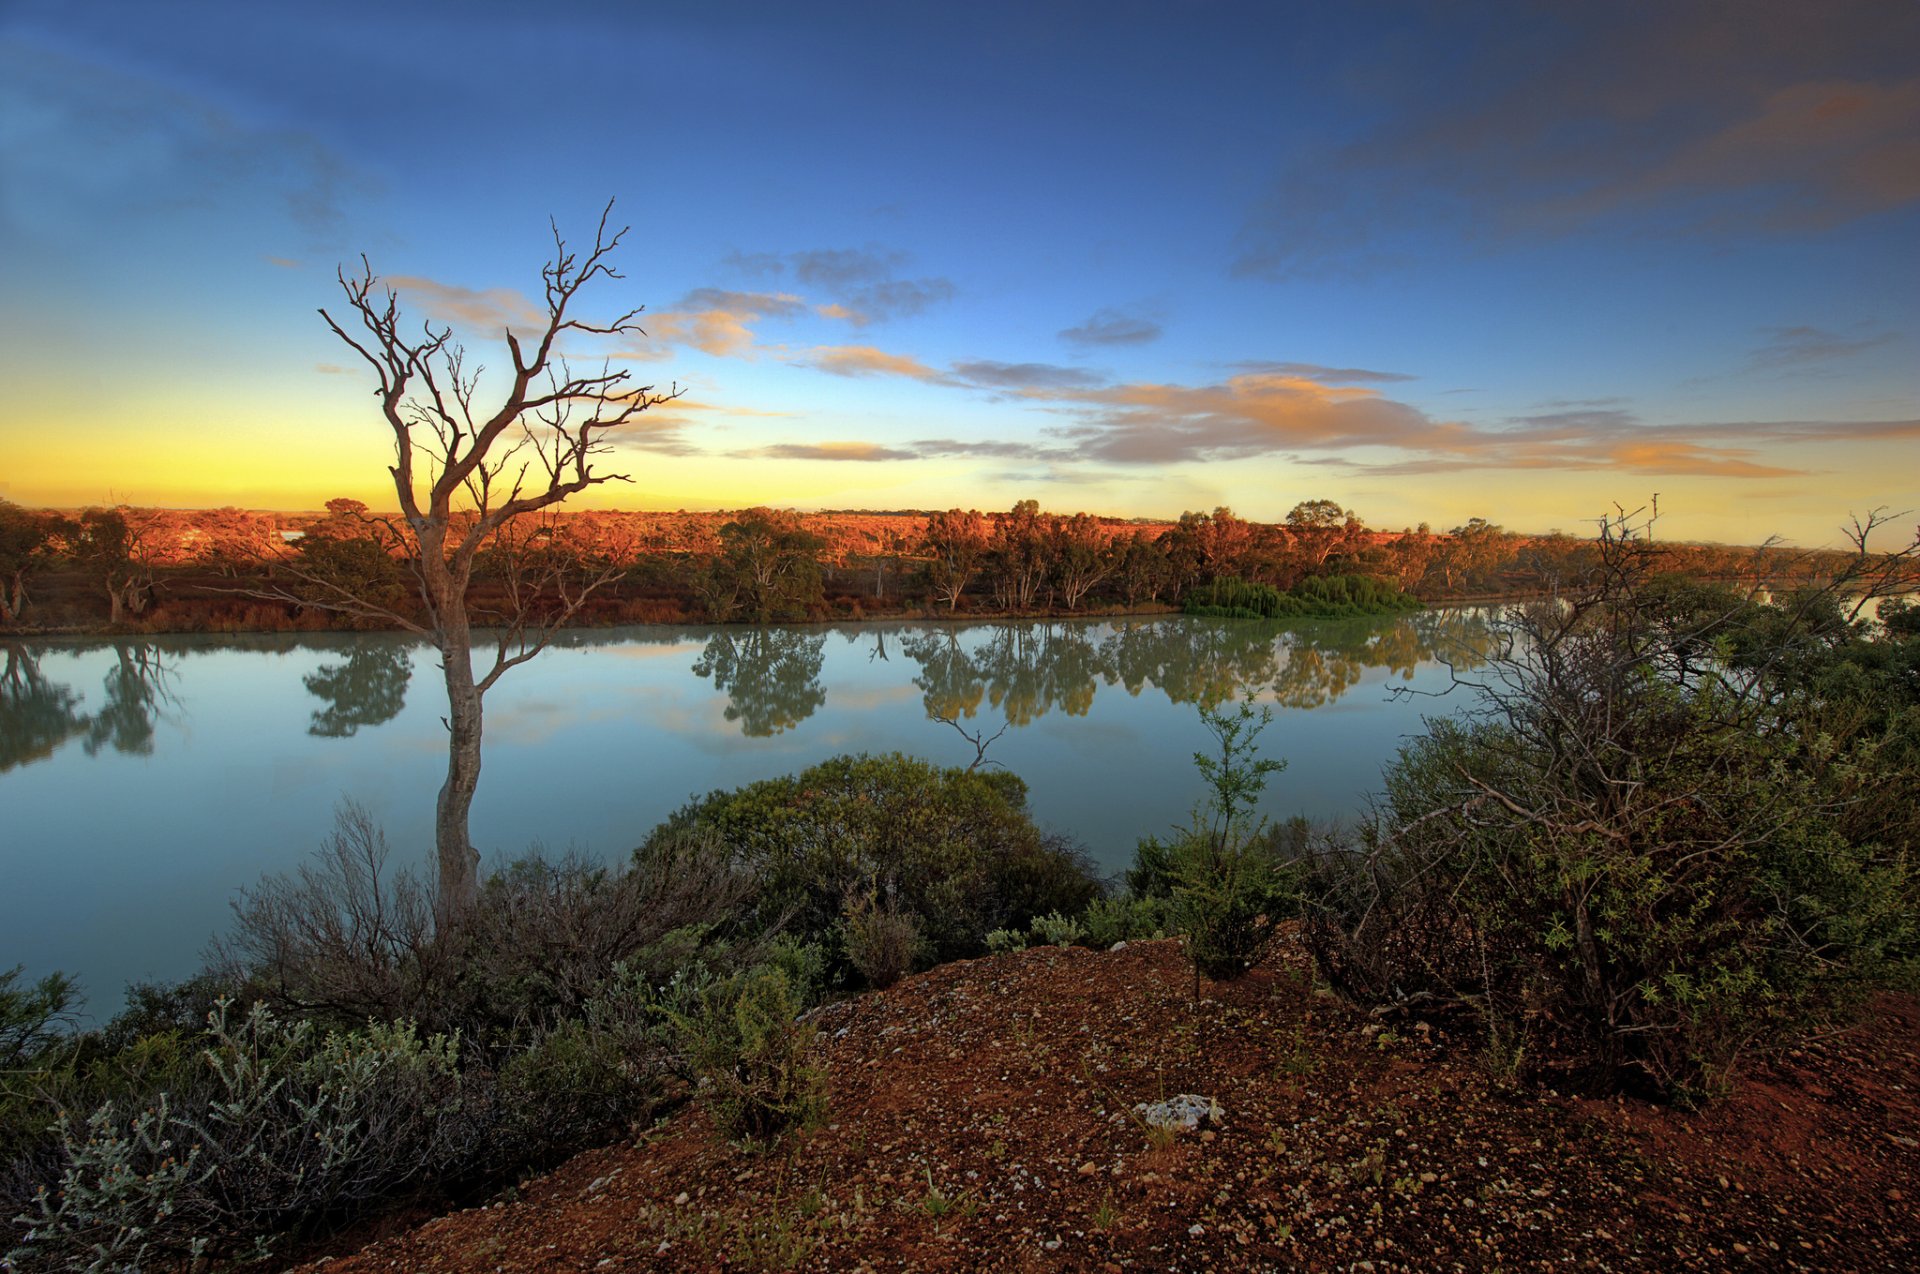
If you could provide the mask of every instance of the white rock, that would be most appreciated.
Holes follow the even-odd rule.
[[[1158,1102],[1137,1104],[1133,1109],[1147,1126],[1191,1130],[1205,1123],[1216,1127],[1224,1121],[1224,1110],[1214,1098],[1196,1094],[1179,1094],[1173,1098]]]

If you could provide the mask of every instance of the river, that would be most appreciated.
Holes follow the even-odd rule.
[[[798,770],[838,752],[901,750],[942,764],[969,765],[979,753],[1025,778],[1038,822],[1079,839],[1108,872],[1127,866],[1137,838],[1182,823],[1202,794],[1191,753],[1208,743],[1197,705],[1234,697],[1272,704],[1276,717],[1261,746],[1289,766],[1268,784],[1263,813],[1338,820],[1362,809],[1383,765],[1423,718],[1462,706],[1441,656],[1470,660],[1487,640],[1483,617],[1473,612],[1439,611],[1369,620],[1274,623],[1189,619],[777,627],[661,627],[570,631],[532,662],[508,673],[488,698],[484,771],[473,812],[474,839],[492,864],[539,845],[617,860],[690,796]],[[0,643],[0,967],[75,974],[99,1016],[112,1012],[128,982],[189,975],[240,886],[298,865],[324,837],[342,798],[365,805],[385,828],[399,862],[427,863],[434,796],[444,771],[443,701],[432,651],[392,634],[333,634]]]

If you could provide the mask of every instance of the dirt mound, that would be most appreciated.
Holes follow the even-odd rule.
[[[1105,953],[1050,948],[950,965],[816,1014],[833,1102],[827,1126],[777,1152],[750,1155],[722,1144],[696,1109],[685,1110],[639,1143],[585,1153],[505,1200],[448,1216],[317,1267],[331,1274],[380,1270],[1362,1270],[1681,1269],[1884,1270],[1920,1268],[1920,1016],[1912,999],[1886,997],[1868,1028],[1809,1047],[1705,1114],[1504,1089],[1477,1063],[1471,1043],[1387,1028],[1313,990],[1296,950],[1238,984],[1209,987],[1198,1003],[1179,947],[1162,941]],[[1214,1099],[1222,1117],[1185,1132],[1155,1132],[1135,1108],[1183,1094]]]

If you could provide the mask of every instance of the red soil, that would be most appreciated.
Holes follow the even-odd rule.
[[[1506,1088],[1488,1075],[1469,1040],[1389,1031],[1311,988],[1303,957],[1291,948],[1240,983],[1208,987],[1199,1003],[1178,945],[1159,941],[1108,953],[1051,948],[951,965],[816,1013],[832,1093],[827,1125],[770,1153],[726,1146],[692,1107],[632,1143],[588,1152],[506,1196],[316,1266],[332,1274],[381,1270],[1441,1270],[1888,1270],[1920,1268],[1920,1004],[1885,996],[1865,1028],[1820,1042],[1741,1082],[1728,1100],[1703,1114]],[[1183,1091],[1213,1096],[1225,1110],[1220,1126],[1155,1141],[1131,1109]]]

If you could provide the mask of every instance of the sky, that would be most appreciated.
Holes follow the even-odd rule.
[[[452,324],[472,363],[504,365],[503,331],[531,329],[554,234],[586,243],[610,199],[622,276],[581,293],[585,318],[643,306],[642,335],[571,342],[569,356],[682,394],[625,430],[605,468],[628,476],[580,503],[652,509],[1042,507],[1151,518],[1219,507],[1274,521],[1304,499],[1334,499],[1377,527],[1455,526],[1477,515],[1519,531],[1591,530],[1595,517],[1657,498],[1668,537],[1831,544],[1850,511],[1920,509],[1920,12],[1910,0],[1733,3],[923,4],[241,3],[7,0],[0,16],[0,497],[31,506],[152,505],[310,509],[337,495],[391,508],[391,445],[367,370],[316,313],[342,311],[337,270],[367,261],[414,321]]]

